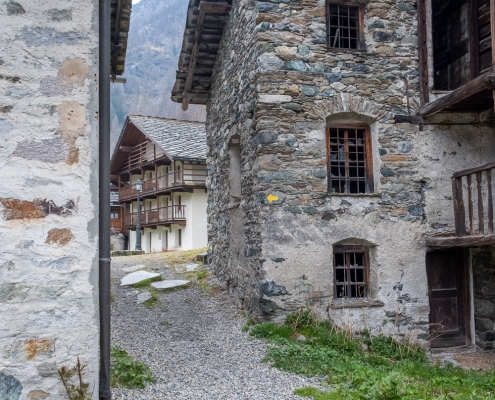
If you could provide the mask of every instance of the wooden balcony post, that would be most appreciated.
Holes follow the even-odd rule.
[[[465,219],[465,212],[463,199],[462,188],[462,177],[458,178],[454,177],[452,179],[452,184],[455,220],[456,234],[459,238],[466,235]]]
[[[476,173],[477,190],[478,212],[478,234],[483,235],[484,235],[484,212],[483,208],[482,183],[482,175],[481,171],[480,171]]]
[[[487,189],[487,194],[488,200],[487,198],[488,220],[488,235],[493,235],[493,207],[492,186],[491,169],[487,169],[486,171]]]
[[[491,35],[491,39],[492,47],[491,45],[492,51],[492,66],[494,66],[495,68],[495,0],[490,0],[490,15]]]

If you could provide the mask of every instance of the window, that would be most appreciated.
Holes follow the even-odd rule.
[[[327,170],[328,178],[328,193],[334,193],[359,194],[372,193],[374,189],[372,169],[371,135],[369,127],[365,125],[352,124],[354,125],[335,125],[327,128],[327,148],[328,166]]]
[[[344,1],[336,2],[333,0],[328,0],[326,7],[327,41],[327,48],[346,49],[360,50],[365,48],[364,41],[364,7],[352,1]]]
[[[241,160],[240,139],[239,135],[233,135],[229,143],[230,168],[229,169],[229,185],[230,189],[229,194],[232,202],[240,202],[241,198]]]
[[[177,243],[178,247],[181,247],[182,245],[182,231],[183,230],[179,229],[177,231]]]
[[[366,246],[350,245],[334,246],[334,255],[333,259],[334,265],[334,299],[357,299],[368,298],[369,294],[369,250]]]

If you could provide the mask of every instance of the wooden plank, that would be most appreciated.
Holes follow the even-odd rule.
[[[466,177],[467,181],[468,197],[468,211],[469,225],[469,229],[470,235],[474,235],[475,234],[474,225],[474,211],[473,206],[472,191],[471,186],[472,176],[471,174]]]
[[[402,115],[396,114],[398,115],[394,115],[395,124],[396,123],[401,123],[420,124],[425,124],[428,122],[423,118],[418,116],[414,116]]]
[[[426,247],[441,248],[464,247],[473,247],[491,245],[495,244],[495,235],[488,236],[474,236],[454,237],[456,236],[448,237],[426,237]]]
[[[485,123],[494,122],[495,120],[495,111],[493,107],[491,107],[491,108],[479,114],[479,119],[480,123]]]
[[[495,68],[495,0],[490,0],[490,19],[491,31],[491,35],[492,47],[491,45],[492,51],[492,66],[494,66]]]
[[[205,11],[200,11],[198,17],[197,23],[194,36],[194,42],[193,47],[191,51],[191,57],[189,63],[186,79],[185,81],[184,92],[188,92],[191,88],[194,75],[194,70],[196,66],[199,50],[199,43],[201,38],[204,20],[205,15]],[[182,108],[184,111],[188,109],[190,99],[183,97],[182,100]]]
[[[495,162],[489,162],[491,163],[484,164],[480,166],[460,171],[453,174],[453,178],[455,178],[465,176],[481,171],[488,169],[492,169],[495,168]]]
[[[430,116],[471,96],[483,90],[493,87],[493,72],[492,70],[487,73],[476,78],[448,94],[430,103],[420,107],[420,116]]]
[[[476,176],[477,189],[478,215],[478,234],[483,236],[484,232],[484,214],[483,205],[482,184],[482,173],[477,171]]]
[[[478,76],[480,72],[479,57],[479,41],[478,16],[478,0],[469,0],[468,18],[467,18],[469,41],[470,67],[470,79],[474,79]]]
[[[465,210],[463,198],[462,182],[462,178],[453,178],[452,177],[454,210],[455,214],[456,232],[457,236],[466,236],[465,215]]]
[[[185,97],[189,99],[197,99],[208,100],[209,98],[209,93],[202,93],[188,92],[184,92],[183,95],[183,97]]]
[[[488,216],[487,214],[488,222],[488,235],[492,235],[493,233],[493,205],[492,186],[492,182],[491,169],[487,169],[486,171],[487,189],[487,208]]]
[[[216,3],[204,1],[201,1],[198,8],[199,12],[209,13],[216,14],[227,14],[229,13],[231,9],[231,5],[225,2],[221,3]]]

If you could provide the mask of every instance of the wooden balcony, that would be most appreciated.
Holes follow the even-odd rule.
[[[163,161],[164,164],[168,159],[165,155],[166,154],[152,142],[148,140],[130,149],[127,156],[127,160],[121,164],[120,172],[126,172],[139,169],[143,166],[154,163],[158,161]]]
[[[149,210],[141,211],[140,216],[140,223],[142,227],[148,226],[177,224],[185,226],[186,222],[185,209],[186,205],[176,205],[172,206],[169,206],[157,208]],[[124,215],[124,225],[126,228],[135,229],[137,222],[137,212],[131,213],[126,212]]]
[[[493,213],[494,206],[493,193],[495,189],[492,177],[495,166],[495,161],[487,164],[455,173],[452,178],[454,210],[455,226],[455,234],[450,236],[432,236],[427,239],[427,245],[433,247],[466,247],[488,245],[495,244]]]
[[[205,188],[207,173],[205,166],[200,164],[201,165],[191,165],[191,169],[175,171],[159,176],[155,178],[143,181],[142,196],[159,195],[163,193],[169,192],[174,189],[179,190],[185,190],[197,188]],[[121,202],[127,200],[137,198],[137,192],[135,184],[126,186],[120,188],[119,198]]]

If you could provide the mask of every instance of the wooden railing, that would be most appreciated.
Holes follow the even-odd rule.
[[[487,164],[455,173],[452,178],[454,208],[455,216],[456,235],[459,237],[468,236],[486,236],[493,235],[493,211],[494,205],[493,200],[494,182],[492,181],[493,169],[495,169],[495,161]],[[466,204],[467,206],[467,216],[466,213]]]
[[[162,207],[144,211],[141,211],[140,216],[140,225],[146,225],[158,223],[164,223],[178,221],[183,221],[186,219],[185,214],[185,205],[176,205],[170,206]],[[131,213],[126,212],[124,216],[124,226],[129,227],[137,225],[137,212]]]
[[[185,185],[186,186],[205,185],[207,175],[206,166],[199,164],[201,165],[191,165],[192,168],[183,170],[175,171],[150,179],[143,181],[142,194],[155,194],[168,189]],[[120,201],[137,197],[137,191],[134,184],[129,186],[121,187],[120,190],[119,197]]]
[[[164,157],[166,155],[152,142],[148,140],[132,148],[128,154],[126,162],[122,163],[121,171],[128,170],[137,169],[142,165],[156,161],[156,160]]]

